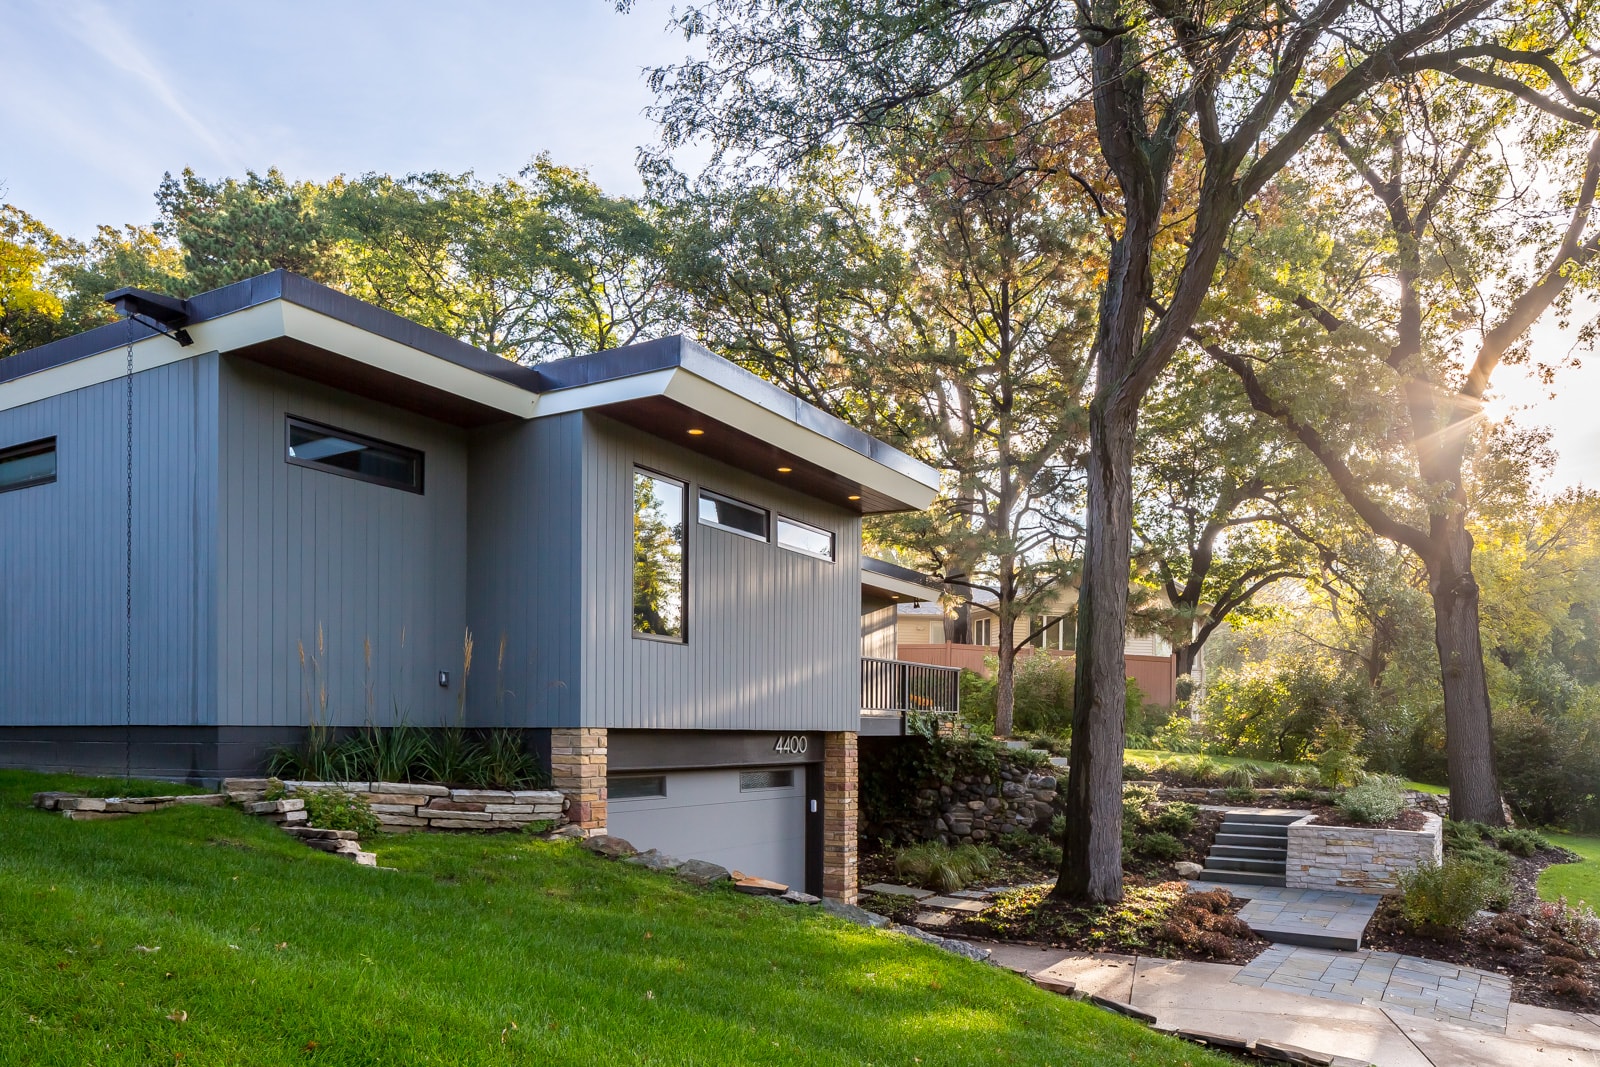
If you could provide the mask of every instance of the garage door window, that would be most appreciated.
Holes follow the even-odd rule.
[[[740,791],[744,792],[769,789],[792,788],[794,781],[794,773],[792,769],[783,770],[753,771],[740,773]]]
[[[665,775],[646,775],[641,776],[614,777],[608,778],[608,798],[614,800],[666,797]]]

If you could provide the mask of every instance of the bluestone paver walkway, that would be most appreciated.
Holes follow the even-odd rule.
[[[1382,897],[1374,894],[1264,886],[1250,886],[1197,881],[1190,884],[1194,891],[1220,888],[1248,901],[1237,916],[1264,938],[1275,942],[1321,948],[1356,949]]]
[[[1512,984],[1507,976],[1441,962],[1376,951],[1339,952],[1288,945],[1272,945],[1231,979],[1235,985],[1303,994],[1317,998],[1381,1007],[1389,1011],[1468,1026],[1505,1031]]]

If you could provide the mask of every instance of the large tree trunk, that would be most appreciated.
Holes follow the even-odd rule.
[[[1180,677],[1192,674],[1194,665],[1197,659],[1200,645],[1191,643],[1182,645],[1174,645],[1173,652],[1175,663],[1175,676]]]
[[[1429,585],[1435,613],[1435,630],[1444,696],[1450,808],[1450,818],[1499,826],[1505,823],[1494,757],[1491,711],[1482,652],[1479,610],[1479,589],[1472,572],[1473,539],[1459,510],[1436,518],[1432,526],[1437,551],[1429,566]]]
[[[1016,651],[1013,641],[1012,626],[998,618],[1002,631],[998,647],[996,678],[996,713],[994,733],[996,737],[1009,737],[1013,728],[1015,693],[1015,673]]]
[[[1126,676],[1124,655],[1130,559],[1131,475],[1137,412],[1097,400],[1091,407],[1086,514],[1088,533],[1083,564],[1074,686],[1074,710],[1067,792],[1066,830],[1061,871],[1053,896],[1080,901],[1113,902],[1122,899],[1122,778]]]

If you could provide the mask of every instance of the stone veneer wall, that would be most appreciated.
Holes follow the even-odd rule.
[[[420,830],[484,830],[517,829],[536,822],[563,823],[568,799],[557,790],[511,790],[455,789],[434,785],[382,782],[282,782],[290,796],[270,802],[263,797],[270,781],[264,778],[232,778],[223,780],[222,792],[232,801],[243,805],[246,811],[285,824],[305,822],[304,800],[293,796],[297,792],[335,787],[366,798],[384,831],[393,832]]]
[[[1425,812],[1426,826],[1416,831],[1362,827],[1323,826],[1308,817],[1288,825],[1286,884],[1287,888],[1326,889],[1390,895],[1399,891],[1399,875],[1425,863],[1442,864],[1442,820],[1438,814]]]
[[[551,729],[551,775],[553,786],[571,798],[566,814],[571,823],[589,834],[601,834],[607,830],[608,806],[607,780],[608,768],[608,731],[604,728],[572,728]]]

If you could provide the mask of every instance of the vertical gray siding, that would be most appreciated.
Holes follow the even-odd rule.
[[[897,602],[886,598],[862,594],[861,632],[861,656],[866,657],[892,659],[897,657]]]
[[[304,726],[315,702],[319,674],[309,666],[322,632],[320,681],[328,690],[328,721],[335,726],[397,720],[432,726],[453,716],[462,667],[462,638],[465,625],[467,473],[465,435],[452,427],[229,357],[222,361],[220,383],[218,598],[220,725]],[[286,463],[285,415],[290,413],[424,451],[426,493],[417,494]],[[435,684],[441,668],[452,672],[451,690]],[[364,662],[364,642],[371,640],[371,672]],[[302,643],[309,661],[303,671],[298,650]]]
[[[582,724],[624,728],[747,730],[854,730],[859,722],[860,517],[598,416],[585,419],[583,469]],[[632,480],[636,463],[689,482],[687,644],[633,639],[631,611]],[[696,523],[696,493],[702,486],[834,532],[838,560],[830,563]]]
[[[468,614],[479,647],[479,663],[468,698],[474,724],[552,727],[579,725],[579,620],[583,614],[580,581],[583,539],[582,482],[583,415],[576,413],[475,432],[470,451]],[[503,671],[498,664],[502,638],[505,645]]]
[[[120,380],[73,391],[0,413],[0,448],[52,435],[57,438],[57,482],[0,494],[0,725],[119,725],[125,722],[126,431],[124,382]],[[203,355],[136,375],[134,452],[133,725],[208,725],[214,723],[216,683],[210,615],[216,570],[214,495],[218,357]]]

